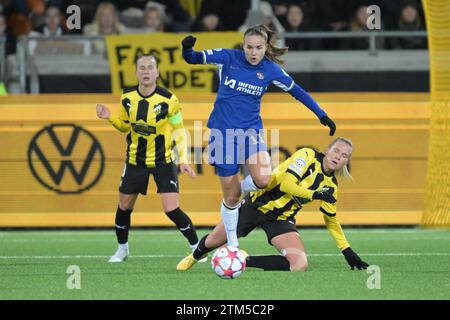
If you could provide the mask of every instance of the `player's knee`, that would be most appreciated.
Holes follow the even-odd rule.
[[[119,208],[124,211],[128,210],[132,210],[133,208],[133,201],[130,199],[120,199],[119,204]]]
[[[268,183],[269,183],[270,175],[259,175],[261,176],[254,177],[253,180],[256,186],[262,189],[266,187],[267,187]]]
[[[165,213],[171,212],[179,208],[179,205],[176,203],[171,203],[167,204],[163,204],[163,209]]]
[[[308,260],[305,252],[302,251],[297,249],[293,249],[289,250],[288,248],[289,252],[285,256],[289,262],[290,267],[290,271],[297,272],[303,272],[307,270],[308,266]]]
[[[226,206],[231,207],[235,207],[239,202],[240,198],[240,194],[231,194],[224,197],[224,202]]]

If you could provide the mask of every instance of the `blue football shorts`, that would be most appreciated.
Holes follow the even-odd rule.
[[[240,129],[228,130],[225,132],[215,129],[211,129],[208,146],[209,164],[215,166],[218,175],[223,177],[232,176],[239,172],[240,165],[245,164],[245,163],[249,157],[258,152],[267,151],[267,146],[264,140],[262,131],[257,131],[253,129],[244,130]]]

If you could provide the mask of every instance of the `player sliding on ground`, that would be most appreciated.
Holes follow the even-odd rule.
[[[329,146],[324,154],[310,148],[301,148],[274,170],[266,188],[255,192],[251,192],[242,200],[237,228],[237,237],[244,237],[257,227],[261,227],[265,231],[269,243],[279,251],[282,255],[258,256],[247,256],[247,266],[267,270],[305,271],[308,266],[306,251],[303,242],[298,234],[295,222],[295,216],[304,204],[316,200],[320,201],[320,210],[323,214],[325,224],[351,268],[366,269],[369,265],[365,262],[352,250],[336,217],[337,189],[338,189],[336,175],[351,178],[347,168],[352,152],[352,142],[344,138],[337,138]],[[223,222],[215,227],[212,233],[202,238],[194,252],[183,259],[177,266],[177,270],[188,270],[200,259],[207,255],[212,250],[225,244],[227,240]]]

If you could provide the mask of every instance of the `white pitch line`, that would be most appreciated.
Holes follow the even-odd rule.
[[[69,231],[38,231],[34,230],[30,231],[0,231],[0,237],[6,238],[15,236],[44,237],[82,236],[107,236],[114,235],[114,231],[112,228],[111,231],[106,230],[90,231],[77,230]],[[426,234],[443,233],[446,235],[450,233],[448,230],[442,229],[362,229],[358,230],[354,229],[348,229],[344,231],[349,234],[357,233],[360,234],[384,234],[389,233],[394,234],[402,234],[409,233]],[[179,235],[179,230],[149,230],[135,230],[133,235],[140,236],[148,236],[153,234],[164,235]],[[300,225],[298,229],[300,233],[304,232],[310,234],[326,232],[326,228],[314,229],[302,229]]]
[[[0,259],[6,260],[11,259],[105,259],[111,257],[104,255],[75,255],[71,256],[0,256]],[[450,253],[430,252],[432,253],[360,253],[361,256],[420,256],[450,256]],[[185,256],[180,255],[133,255],[129,258],[145,258],[181,258]],[[308,254],[308,256],[313,257],[342,257],[342,254],[332,253],[328,254]],[[255,254],[256,255],[265,255],[260,253]]]
[[[450,253],[359,253],[359,255],[364,256],[450,256]],[[342,254],[308,254],[308,256],[315,256],[319,257],[332,256],[342,256]]]
[[[6,259],[4,260],[11,259],[105,259],[110,257],[111,256],[101,255],[76,255],[72,256],[0,256],[0,259]],[[134,256],[130,256],[130,258],[180,258],[184,256],[179,255],[132,255]]]
[[[106,238],[86,239],[80,238],[82,239],[4,239],[0,240],[0,243],[56,243],[69,243],[92,242],[108,242],[115,241],[115,235],[110,235]],[[443,241],[450,241],[450,237],[435,237],[437,238],[429,237],[410,237],[406,238],[402,237],[401,238],[391,237],[385,237],[376,241]],[[313,238],[305,237],[301,239],[307,244],[310,244],[314,242],[329,242],[333,240],[330,238]],[[255,238],[247,238],[242,241],[246,243],[253,242],[260,242],[264,240]],[[359,238],[358,240],[359,242],[366,241],[373,241],[373,238]],[[176,234],[166,235],[163,236],[175,237],[179,237],[182,235],[179,233]],[[157,239],[152,239],[151,235],[144,241],[161,241]]]

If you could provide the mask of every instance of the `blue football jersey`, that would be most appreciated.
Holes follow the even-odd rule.
[[[220,82],[213,110],[208,121],[208,127],[222,130],[229,129],[253,129],[257,130],[262,129],[262,121],[260,115],[260,111],[261,97],[266,91],[271,82],[285,91],[291,90],[295,83],[291,77],[277,64],[273,62],[266,57],[257,65],[252,65],[245,59],[245,54],[242,50],[220,49],[207,50],[202,51],[204,63],[217,65],[219,69],[219,78]]]

